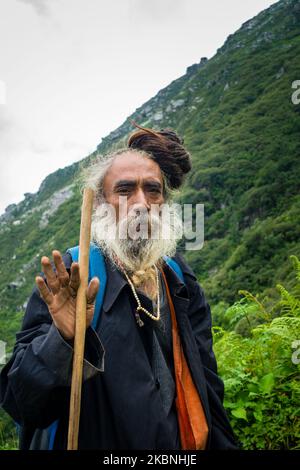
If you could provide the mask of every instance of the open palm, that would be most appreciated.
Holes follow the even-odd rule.
[[[69,340],[74,338],[75,330],[75,317],[77,293],[80,283],[80,279],[79,264],[76,262],[72,262],[70,276],[67,271],[61,255],[59,251],[55,250],[52,252],[54,264],[56,269],[54,270],[48,257],[44,256],[41,258],[42,270],[45,275],[45,279],[38,275],[35,280],[41,296],[47,305],[50,314],[55,325],[63,336],[65,338]],[[87,288],[86,295],[87,299],[86,322],[87,327],[91,324],[94,312],[95,302],[96,297],[99,287],[99,279],[95,276],[90,282]]]

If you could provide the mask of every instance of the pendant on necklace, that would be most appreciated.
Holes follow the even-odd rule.
[[[135,316],[137,323],[140,327],[144,326],[144,322],[141,320],[140,315],[136,309],[135,312]]]

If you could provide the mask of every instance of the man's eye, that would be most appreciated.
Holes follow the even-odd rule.
[[[149,191],[152,193],[160,194],[160,190],[157,188],[151,188]]]
[[[125,188],[118,188],[117,192],[119,192],[120,194],[120,192],[124,193],[125,192],[129,192],[130,190],[131,189],[127,188],[123,187]]]

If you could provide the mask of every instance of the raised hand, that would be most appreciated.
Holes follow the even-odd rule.
[[[72,263],[70,277],[67,271],[61,255],[59,251],[55,250],[52,253],[56,272],[54,272],[49,258],[45,256],[41,257],[42,270],[46,278],[47,284],[41,276],[37,276],[35,280],[41,296],[47,305],[55,325],[65,339],[70,340],[74,338],[75,332],[75,318],[77,291],[79,287],[80,281],[79,263],[75,262]],[[87,310],[86,323],[87,327],[91,324],[94,313],[96,295],[98,291],[100,283],[98,278],[94,277],[90,282],[87,288],[86,294],[87,298]]]

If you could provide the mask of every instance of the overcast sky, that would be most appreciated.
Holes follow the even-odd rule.
[[[264,0],[150,0],[0,0],[0,215],[8,204],[21,202],[24,192],[36,192],[43,179],[50,173],[88,155],[107,134],[119,126],[131,113],[172,81],[184,74],[188,66],[198,62],[202,56],[212,57],[228,36],[239,28],[241,24],[275,2]]]

